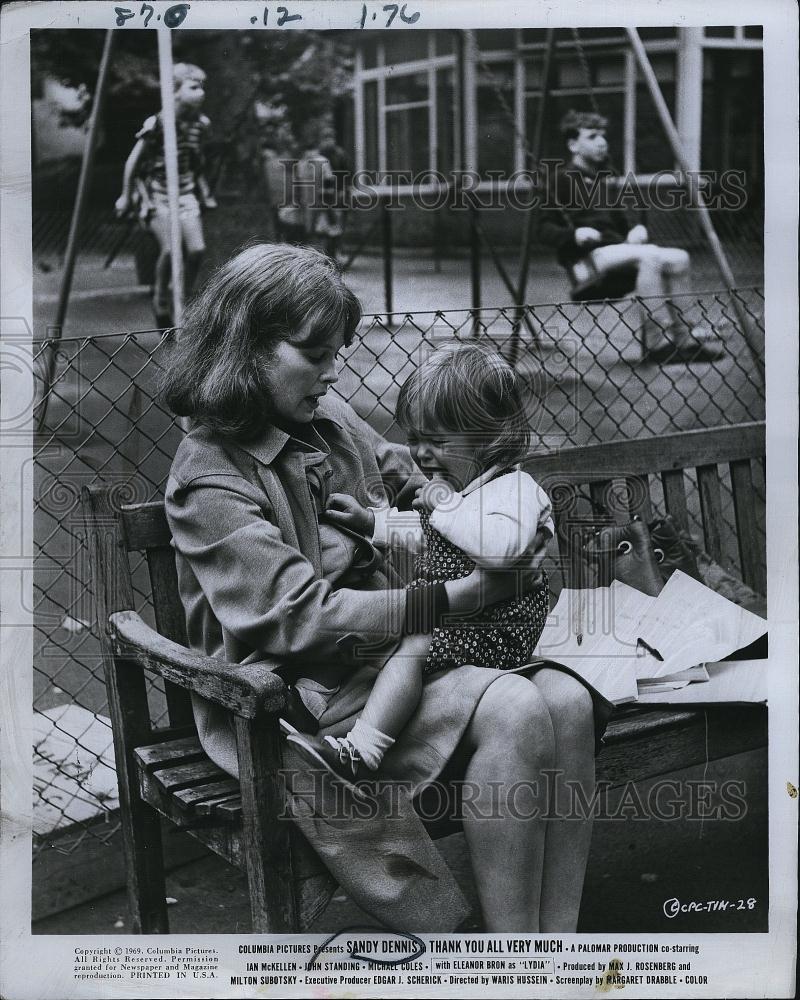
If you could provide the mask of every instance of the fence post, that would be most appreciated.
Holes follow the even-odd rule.
[[[392,226],[388,199],[381,199],[382,227],[383,261],[384,293],[387,324],[391,325],[393,318],[393,295]]]

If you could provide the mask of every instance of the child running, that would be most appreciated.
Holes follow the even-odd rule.
[[[197,66],[178,62],[173,68],[178,156],[180,226],[185,253],[184,291],[187,298],[191,295],[205,249],[201,208],[211,209],[217,207],[205,177],[204,148],[208,140],[210,121],[200,110],[205,98],[205,72]],[[156,265],[153,304],[156,321],[161,328],[173,325],[169,287],[171,269],[169,208],[164,147],[163,111],[147,118],[136,136],[136,142],[125,164],[122,191],[115,205],[116,214],[123,216],[133,207],[135,189],[140,220],[154,233],[159,245],[159,257]]]
[[[476,565],[491,569],[522,567],[537,545],[540,530],[551,538],[554,532],[549,498],[532,477],[515,467],[529,453],[530,431],[520,377],[500,354],[478,343],[437,349],[404,383],[397,402],[396,419],[407,434],[412,456],[430,481],[418,490],[412,511],[363,507],[351,496],[334,492],[329,499],[326,517],[334,524],[371,537],[376,547],[387,549],[402,546],[416,555],[414,579],[409,588],[457,579],[469,575]],[[362,713],[347,736],[320,738],[290,729],[288,739],[309,759],[350,783],[378,767],[419,704],[424,676],[465,664],[507,670],[527,665],[549,612],[549,586],[544,573],[540,584],[530,593],[477,610],[470,618],[404,638],[378,675]]]

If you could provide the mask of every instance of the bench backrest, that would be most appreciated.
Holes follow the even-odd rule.
[[[136,610],[132,579],[130,553],[141,552],[145,555],[149,573],[151,598],[157,632],[182,645],[187,645],[184,610],[179,595],[177,575],[170,531],[162,501],[125,505],[119,505],[113,488],[97,486],[83,489],[83,507],[91,553],[98,628],[106,655],[113,655],[106,641],[108,616],[117,611]],[[193,718],[190,694],[165,680],[164,685],[170,724],[174,727],[193,725]]]
[[[682,528],[690,528],[690,507],[698,502],[694,496],[687,499],[686,475],[695,471],[706,551],[719,563],[723,557],[723,539],[726,526],[720,476],[723,465],[729,466],[733,511],[742,580],[759,593],[767,593],[763,539],[757,507],[760,502],[753,481],[753,464],[765,455],[765,430],[763,422],[735,426],[683,432],[656,438],[570,448],[533,459],[525,466],[550,495],[560,538],[571,539],[573,527],[610,519],[622,524],[636,514],[647,522],[652,516],[651,490],[653,478],[660,479],[666,510]],[[99,628],[102,636],[109,614],[122,610],[135,610],[129,553],[144,552],[148,564],[156,628],[161,634],[185,646],[186,640],[184,612],[179,596],[174,554],[163,501],[120,506],[114,502],[112,489],[95,487],[84,490],[84,504],[96,571],[95,592]],[[166,697],[172,726],[191,724],[192,716],[189,694],[166,683]],[[562,570],[570,577],[570,558],[562,559]]]
[[[655,478],[660,480],[666,510],[682,529],[690,530],[692,507],[699,503],[705,549],[715,561],[722,562],[725,554],[726,502],[721,483],[724,466],[728,466],[740,572],[745,583],[759,593],[766,594],[765,547],[763,533],[763,502],[754,486],[754,465],[765,457],[765,426],[762,421],[732,426],[680,432],[660,437],[570,448],[531,459],[525,467],[550,495],[560,538],[570,539],[579,525],[603,520],[624,523],[636,515],[646,522],[653,518],[652,491]],[[697,498],[687,495],[687,475],[693,471],[696,476]],[[566,558],[564,568],[569,573],[570,563]]]

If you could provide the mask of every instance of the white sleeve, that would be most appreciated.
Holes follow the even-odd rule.
[[[372,541],[375,546],[382,549],[393,548],[401,548],[412,554],[417,554],[423,550],[425,542],[418,511],[414,510],[400,510],[396,508],[380,507],[371,509],[374,516],[374,528]]]
[[[531,546],[538,530],[543,527],[552,537],[554,533],[549,497],[527,473],[513,472],[492,481],[466,496],[454,493],[447,501],[446,509],[436,509],[431,516],[431,525],[479,565],[496,568],[520,560]]]

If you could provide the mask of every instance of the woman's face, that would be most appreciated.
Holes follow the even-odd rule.
[[[313,317],[288,341],[281,341],[271,355],[267,363],[267,384],[274,413],[279,420],[296,423],[308,423],[313,419],[320,399],[338,379],[337,360],[339,352],[344,345],[344,334],[341,330],[324,342],[304,347],[305,342],[313,331]]]

